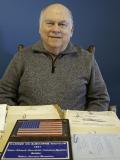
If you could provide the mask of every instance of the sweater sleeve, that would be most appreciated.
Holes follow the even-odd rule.
[[[13,105],[17,105],[18,90],[21,76],[22,76],[23,68],[23,61],[21,53],[19,53],[14,56],[14,57],[11,61],[6,70],[4,76],[3,74],[3,78],[0,81],[0,104],[1,104],[5,103],[3,104]]]
[[[104,111],[108,110],[108,108],[110,100],[106,85],[104,80],[103,79],[103,78],[98,65],[94,57],[94,55],[92,61],[91,73],[89,82],[88,86],[87,101],[87,106],[86,110],[93,111]]]

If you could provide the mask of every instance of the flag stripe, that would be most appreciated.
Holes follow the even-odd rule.
[[[62,129],[62,121],[58,120],[59,121],[55,120],[50,120],[46,121],[45,119],[45,121],[43,120],[39,121],[41,120],[29,120],[27,121],[23,121],[18,129],[17,134],[18,136],[22,136],[27,135],[25,136],[36,135],[62,135],[63,130]]]

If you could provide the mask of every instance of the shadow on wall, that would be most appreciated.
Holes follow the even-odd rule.
[[[4,48],[5,45],[4,44],[3,37],[1,31],[0,32],[0,79],[1,79],[6,69],[6,68],[13,56],[14,55],[12,55],[7,51],[6,50],[5,46]]]

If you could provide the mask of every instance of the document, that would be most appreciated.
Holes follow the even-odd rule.
[[[67,110],[65,113],[65,118],[69,119],[71,131],[72,134],[79,133],[111,133],[120,133],[120,121],[117,116],[115,112],[111,111],[100,112],[84,111],[71,110]]]
[[[98,134],[75,134],[77,135],[73,135],[72,140],[73,158],[75,160],[120,160],[120,135]]]
[[[17,120],[20,119],[59,119],[61,118],[59,112],[61,112],[60,108],[59,106],[55,104],[56,105],[43,105],[27,106],[9,106],[8,109],[8,114],[7,118],[11,121]]]
[[[6,112],[7,106],[6,104],[0,104],[0,132],[4,131],[5,124],[5,120],[7,111]]]

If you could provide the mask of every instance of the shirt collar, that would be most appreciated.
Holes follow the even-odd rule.
[[[42,41],[39,41],[35,43],[32,47],[33,52],[36,53],[48,53],[46,54],[50,53],[44,48]],[[75,46],[70,42],[69,43],[66,49],[62,52],[59,54],[66,54],[77,53],[77,50]]]

